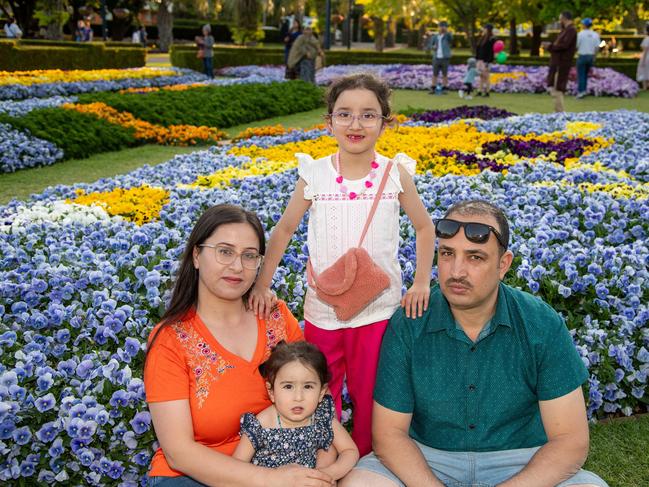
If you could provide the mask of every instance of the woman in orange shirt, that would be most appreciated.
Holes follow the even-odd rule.
[[[317,470],[296,466],[287,466],[276,469],[255,466],[230,457],[239,442],[239,418],[246,411],[260,412],[271,404],[258,366],[268,358],[271,349],[281,340],[296,341],[304,339],[296,320],[282,301],[267,320],[258,318],[246,307],[247,295],[254,282],[265,251],[264,231],[256,215],[237,206],[222,204],[208,209],[200,218],[192,231],[183,254],[169,307],[150,335],[144,375],[146,396],[160,448],[155,452],[149,474],[149,485],[166,487],[211,485],[226,486],[327,486],[333,483],[329,476]]]

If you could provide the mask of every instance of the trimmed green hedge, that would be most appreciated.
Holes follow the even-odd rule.
[[[183,91],[162,90],[157,92],[142,94],[94,93],[79,96],[80,103],[102,102],[118,110],[129,112],[139,119],[165,126],[180,124],[201,125],[224,128],[262,119],[316,109],[323,104],[322,89],[299,80],[285,83],[281,83],[199,87]]]
[[[0,113],[0,122],[9,124],[20,131],[29,131],[32,135],[49,141],[53,143],[64,151],[64,159],[76,159],[88,157],[97,153],[122,149],[126,147],[141,144],[133,135],[133,130],[109,123],[90,114],[85,114],[61,108],[46,108],[31,111],[24,116],[14,118]]]
[[[431,63],[431,56],[423,52],[419,53],[404,53],[365,51],[356,50],[346,51],[336,51],[326,52],[326,65],[351,64],[425,64]],[[218,68],[228,66],[251,65],[276,65],[283,64],[283,49],[223,47],[217,47],[214,51],[214,66]],[[196,48],[188,45],[172,46],[170,59],[173,66],[193,69],[197,71],[203,71],[202,61],[196,58]],[[597,58],[596,67],[609,67],[634,79],[636,74],[637,60],[625,58]],[[548,65],[549,57],[537,57],[509,56],[507,64],[529,66],[537,66]],[[451,64],[464,64],[469,56],[465,55],[454,55],[451,59]]]
[[[145,50],[137,45],[128,44],[95,42],[89,43],[79,43],[63,41],[23,40],[0,40],[0,70],[10,71],[44,69],[95,69],[140,67],[145,65]]]

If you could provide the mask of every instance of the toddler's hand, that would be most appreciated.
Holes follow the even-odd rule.
[[[409,318],[421,317],[428,307],[430,288],[428,284],[424,284],[414,283],[402,298],[401,302],[401,306],[404,307],[406,315]]]
[[[277,298],[274,292],[269,287],[261,286],[255,284],[250,293],[248,300],[248,305],[258,317],[268,319],[271,311],[277,302]]]
[[[274,487],[304,487],[308,486],[317,487],[326,487],[335,485],[335,481],[327,474],[315,469],[311,469],[293,464],[280,467],[275,469],[271,469],[267,478],[267,485]]]

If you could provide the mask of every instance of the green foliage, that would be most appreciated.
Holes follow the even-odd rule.
[[[0,70],[12,71],[42,69],[94,69],[139,67],[145,65],[145,50],[137,45],[94,42],[90,43],[79,43],[62,41],[26,40],[18,41],[0,41]]]
[[[0,122],[9,124],[19,130],[30,132],[33,136],[50,141],[64,150],[64,159],[74,159],[87,157],[95,153],[118,150],[138,143],[133,135],[133,131],[97,118],[95,116],[61,108],[47,108],[32,111],[25,116],[15,118],[0,114]]]
[[[81,103],[97,101],[105,103],[120,111],[126,111],[143,120],[165,126],[181,124],[200,125],[222,128],[271,117],[311,110],[322,105],[322,92],[320,88],[301,81],[281,83],[200,87],[182,91],[161,90],[157,92],[142,94],[97,93],[81,95],[79,99]]]

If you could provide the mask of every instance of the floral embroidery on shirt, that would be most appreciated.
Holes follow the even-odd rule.
[[[286,332],[286,325],[283,314],[282,314],[277,306],[271,312],[270,316],[266,321],[266,348],[264,356],[264,361],[269,357],[272,349],[274,347],[282,340],[286,340],[287,337]]]
[[[205,342],[202,336],[188,324],[181,322],[171,326],[175,332],[178,339],[185,349],[189,368],[193,372],[196,382],[196,395],[198,408],[202,407],[209,394],[209,390],[212,383],[216,381],[229,369],[235,368],[221,356],[212,350],[209,344]]]

